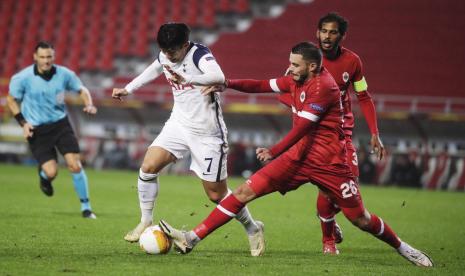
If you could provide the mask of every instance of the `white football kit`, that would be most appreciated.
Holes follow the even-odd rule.
[[[227,130],[224,122],[218,93],[202,96],[201,87],[224,82],[224,74],[208,48],[202,45],[191,42],[187,53],[183,60],[177,63],[171,63],[161,51],[158,58],[137,77],[124,87],[130,93],[161,75],[163,72],[171,85],[174,98],[174,104],[170,117],[165,124],[161,132],[150,146],[159,146],[173,154],[177,159],[181,159],[187,152],[191,152],[191,162],[190,169],[196,173],[198,177],[206,181],[217,182],[227,177],[227,153],[228,149],[227,138]],[[178,85],[170,81],[171,74],[163,66],[168,65],[175,72],[184,77],[185,82]]]

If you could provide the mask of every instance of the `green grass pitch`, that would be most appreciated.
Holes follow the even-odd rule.
[[[123,235],[139,221],[139,213],[136,189],[137,172],[119,171],[87,171],[90,182],[92,204],[98,220],[86,220],[80,217],[79,203],[73,189],[69,173],[62,167],[54,184],[56,194],[49,199],[39,191],[36,167],[25,167],[0,164],[0,275],[66,275],[87,274],[110,275],[329,275],[424,275],[457,275],[465,273],[465,197],[464,193],[436,192],[407,189],[362,186],[362,194],[367,208],[387,221],[401,238],[430,255],[437,266],[431,269],[414,267],[387,245],[350,225],[341,214],[336,217],[344,232],[345,240],[339,247],[341,256],[323,256],[321,252],[321,236],[319,223],[315,215],[316,188],[311,185],[306,185],[284,197],[278,194],[270,195],[251,203],[249,207],[254,217],[264,222],[268,250],[263,257],[254,258],[249,256],[247,239],[244,231],[238,223],[233,221],[218,230],[197,246],[191,254],[183,256],[172,251],[166,255],[149,256],[140,250],[138,244],[129,244],[122,239]],[[207,200],[198,178],[186,176],[171,176],[161,175],[161,185],[154,220],[165,219],[173,225],[190,229],[202,220],[215,206]],[[229,179],[230,187],[240,185],[241,179]]]

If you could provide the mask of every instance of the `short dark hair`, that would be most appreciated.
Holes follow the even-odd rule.
[[[338,24],[338,30],[341,35],[345,35],[346,31],[347,33],[348,26],[348,22],[345,18],[334,12],[331,12],[320,18],[318,25],[318,29],[320,29],[321,31],[322,26],[324,23],[335,22]]]
[[[35,51],[36,53],[39,48],[46,49],[54,49],[54,46],[50,43],[45,41],[41,41],[37,43],[34,49],[34,53]]]
[[[301,42],[294,46],[291,51],[293,54],[297,54],[302,55],[303,59],[309,62],[316,62],[320,67],[322,59],[322,54],[320,49],[314,44],[310,42]]]
[[[190,29],[186,24],[182,23],[166,23],[161,26],[158,32],[157,39],[158,46],[162,49],[171,49],[178,48],[185,44],[189,39]]]

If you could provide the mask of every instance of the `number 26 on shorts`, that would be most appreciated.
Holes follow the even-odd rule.
[[[352,180],[350,180],[349,183],[342,183],[340,187],[343,198],[347,198],[352,197],[352,196],[357,194],[358,190],[356,183]]]

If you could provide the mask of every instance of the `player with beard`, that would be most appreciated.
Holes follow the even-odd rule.
[[[275,79],[263,80],[240,79],[227,81],[218,88],[214,87],[203,89],[203,93],[213,93],[217,91],[223,91],[226,87],[248,93],[269,93],[273,92],[290,94],[292,101],[293,127],[285,137],[271,148],[258,148],[256,152],[259,160],[268,163],[223,200],[219,204],[204,221],[188,232],[175,229],[162,219],[159,225],[166,234],[172,238],[176,249],[182,253],[187,254],[202,240],[215,230],[234,218],[248,202],[271,193],[278,191],[282,194],[296,189],[309,182],[325,192],[341,209],[345,216],[356,226],[388,244],[409,261],[419,266],[429,267],[433,265],[432,260],[425,254],[400,240],[388,224],[374,214],[370,214],[364,206],[356,178],[352,174],[346,159],[346,141],[342,126],[343,112],[339,88],[331,75],[322,65],[322,53],[313,43],[303,42],[293,46],[290,55],[289,75]]]
[[[353,90],[358,99],[360,106],[362,112],[368,125],[371,135],[370,143],[372,150],[380,160],[385,156],[385,149],[379,135],[375,107],[372,99],[367,89],[368,86],[363,73],[362,63],[358,55],[339,44],[345,39],[348,27],[348,23],[346,19],[336,13],[328,13],[319,20],[316,34],[320,48],[323,54],[323,65],[332,75],[341,90],[341,96],[344,113],[343,127],[346,143],[348,163],[354,176],[359,177],[357,153],[352,141],[352,134],[354,126],[354,116],[352,111],[350,90]],[[340,254],[335,244],[342,242],[343,237],[342,232],[335,220],[335,216],[341,209],[332,202],[324,192],[320,191],[317,200],[317,214],[320,220],[322,232],[323,254]],[[278,99],[287,106],[292,106],[291,101],[291,97],[287,94],[281,94]]]

